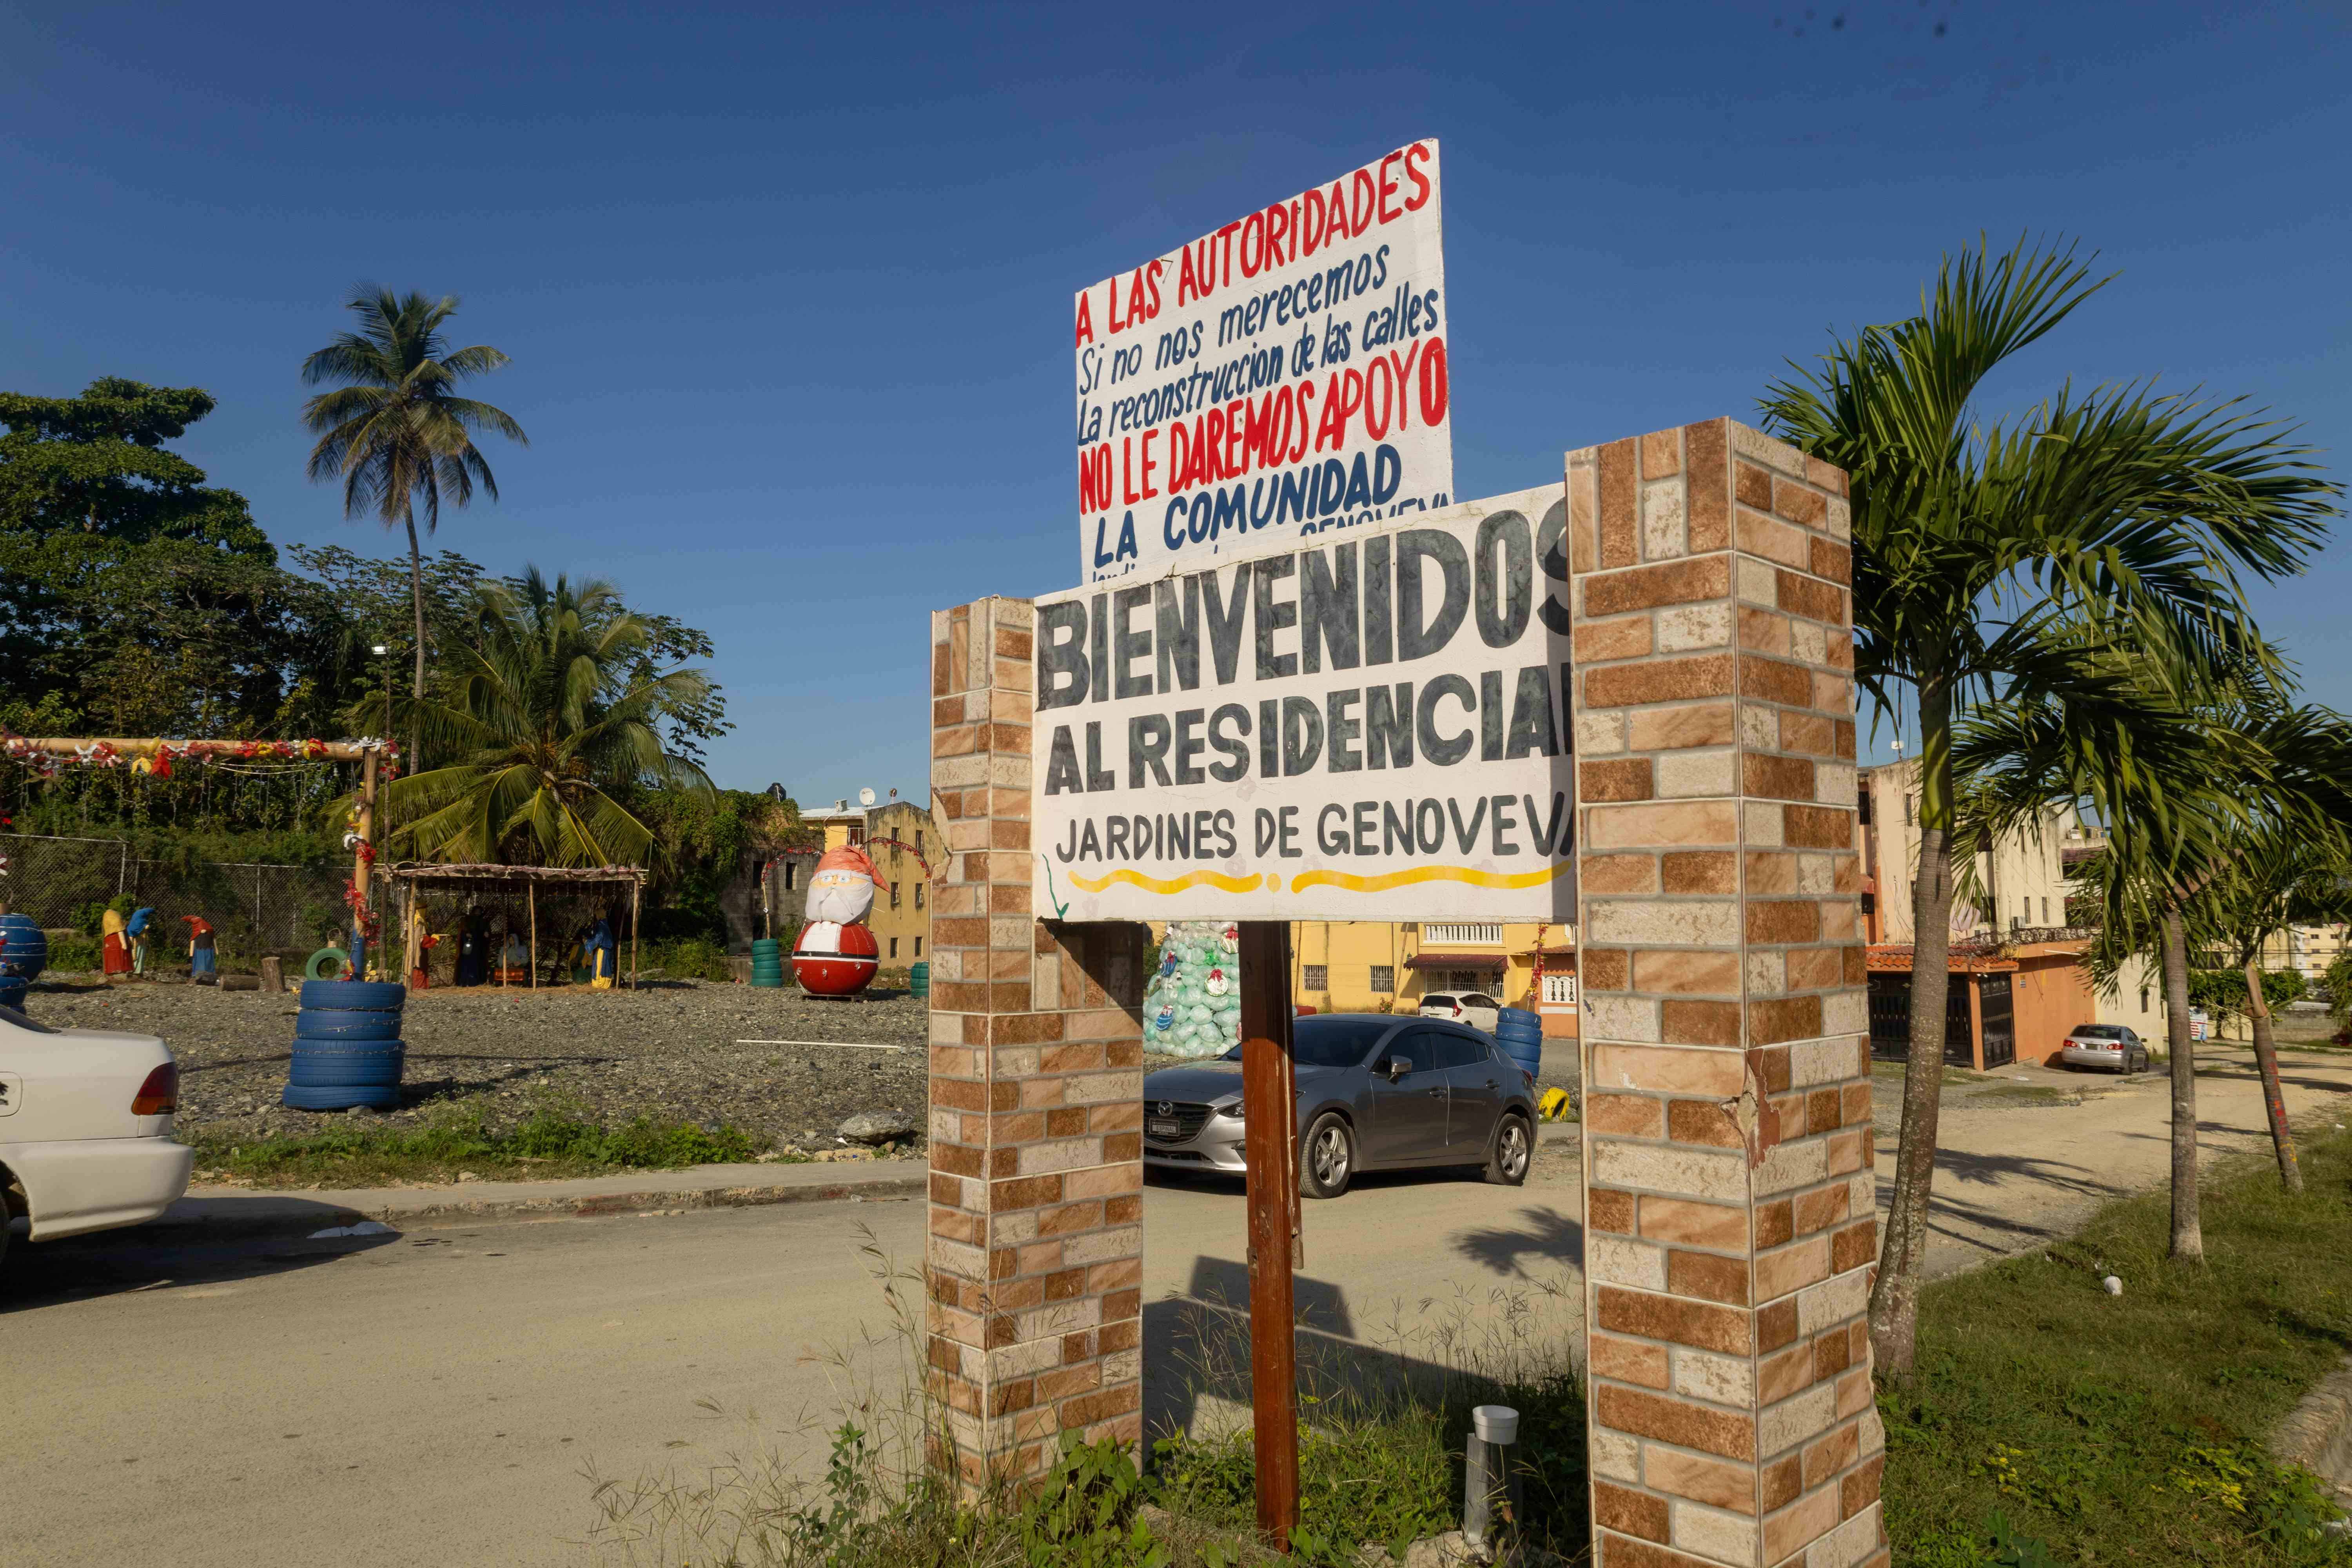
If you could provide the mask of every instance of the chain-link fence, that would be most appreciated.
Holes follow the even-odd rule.
[[[96,933],[104,905],[123,896],[155,911],[155,942],[166,952],[188,932],[183,917],[200,916],[213,925],[225,961],[271,952],[302,955],[341,938],[346,923],[342,876],[333,869],[268,864],[141,860],[123,840],[0,834],[0,903],[49,929]]]

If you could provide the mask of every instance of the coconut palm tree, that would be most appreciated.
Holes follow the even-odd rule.
[[[528,446],[528,438],[514,418],[493,405],[457,395],[457,383],[504,367],[509,356],[487,344],[450,350],[442,333],[460,303],[455,295],[432,301],[414,291],[404,296],[365,283],[355,288],[345,304],[361,323],[305,359],[302,374],[305,384],[342,384],[305,402],[305,426],[319,436],[307,465],[312,481],[342,480],[347,518],[374,512],[386,527],[404,526],[410,554],[415,642],[412,699],[424,699],[426,640],[425,594],[417,522],[420,509],[427,535],[436,531],[441,504],[467,505],[477,483],[495,500],[499,494],[493,471],[474,443],[475,432],[486,430]]]
[[[1984,245],[1947,260],[1916,316],[1836,339],[1818,366],[1773,385],[1762,405],[1767,426],[1850,476],[1858,684],[1886,711],[1913,704],[1920,728],[1920,862],[1916,883],[1910,1038],[1894,1194],[1870,1320],[1878,1364],[1895,1377],[1910,1371],[1936,1142],[1953,889],[1953,724],[1973,702],[2021,693],[2068,693],[2099,658],[2127,649],[2160,687],[2174,689],[2261,652],[2237,575],[2294,573],[2322,542],[2332,488],[2278,427],[2241,411],[2131,384],[2078,395],[2069,384],[2012,420],[1984,422],[1978,397],[1989,376],[2056,327],[2102,285],[2073,254],[2021,245],[1996,258]]]
[[[611,585],[593,580],[575,587],[560,574],[551,585],[532,567],[519,584],[482,590],[477,644],[456,654],[464,670],[453,701],[410,700],[411,717],[437,752],[456,759],[446,766],[395,781],[388,789],[392,845],[434,860],[583,866],[642,864],[654,843],[654,833],[614,796],[651,785],[708,792],[713,786],[699,767],[667,751],[658,726],[665,715],[707,701],[711,684],[700,669],[656,670],[647,656],[651,634],[644,620],[622,607]]]

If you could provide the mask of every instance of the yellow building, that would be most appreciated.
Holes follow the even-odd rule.
[[[857,805],[842,799],[828,809],[803,812],[802,820],[823,828],[824,848],[855,847],[865,850],[875,864],[877,874],[876,901],[866,923],[878,942],[880,968],[903,968],[928,958],[929,923],[928,861],[934,863],[941,847],[934,843],[929,814],[912,802],[894,798],[878,805]]]
[[[1472,991],[1492,995],[1505,1005],[1538,1011],[1548,1036],[1574,1038],[1578,1031],[1574,928],[1526,922],[1432,922],[1298,921],[1292,924],[1293,994],[1296,1003],[1325,1012],[1415,1012],[1427,993],[1441,991]],[[1538,996],[1538,961],[1543,979],[1541,997]]]
[[[909,802],[897,799],[867,810],[862,846],[877,866],[876,904],[867,922],[880,948],[879,963],[884,968],[904,967],[927,958],[929,924],[928,861],[935,861],[941,847],[931,839],[929,814]]]

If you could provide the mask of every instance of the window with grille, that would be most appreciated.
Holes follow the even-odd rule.
[[[1391,965],[1372,965],[1370,969],[1370,989],[1376,994],[1392,994],[1395,990],[1395,968]]]
[[[797,862],[787,861],[783,866],[784,879],[784,887],[788,891],[796,889]]]
[[[1447,984],[1449,989],[1456,991],[1475,991],[1481,983],[1482,977],[1479,972],[1469,970],[1454,970],[1447,972]]]
[[[925,854],[925,836],[923,830],[917,830],[915,837],[915,851],[919,858]]]
[[[1573,972],[1565,973],[1547,973],[1544,978],[1542,1001],[1546,1004],[1573,1005],[1577,1003],[1576,987],[1576,975]]]
[[[923,910],[926,906],[926,888],[924,884],[919,883],[914,888],[914,907],[918,910]]]
[[[1302,989],[1312,992],[1328,991],[1328,964],[1307,964],[1302,966]]]
[[[913,939],[913,956],[919,958],[922,957],[923,937],[918,936]]]
[[[898,958],[899,939],[892,936],[889,940],[889,956],[893,959]]]
[[[900,884],[893,881],[890,885],[890,908],[895,909],[900,907],[901,898]]]

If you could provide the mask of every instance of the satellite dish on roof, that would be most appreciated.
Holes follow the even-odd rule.
[[[871,807],[876,802],[876,793],[871,787],[860,789],[859,797],[860,805]]]

